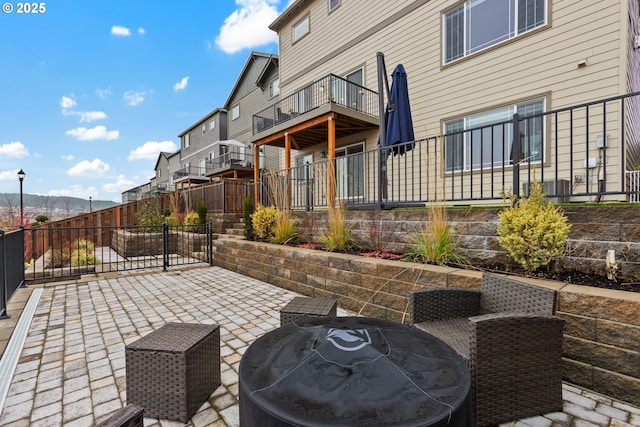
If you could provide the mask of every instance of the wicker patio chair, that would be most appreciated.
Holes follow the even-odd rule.
[[[484,273],[480,291],[457,289],[430,289],[410,292],[410,314],[411,324],[438,337],[450,345],[467,360],[472,374],[474,417],[477,426],[482,427],[551,412],[562,410],[562,339],[564,320],[555,315],[557,291],[528,284],[505,277]]]

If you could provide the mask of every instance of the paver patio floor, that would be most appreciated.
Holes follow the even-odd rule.
[[[216,267],[208,267],[180,271],[122,274],[87,281],[50,284],[43,288],[13,375],[9,378],[10,384],[0,419],[1,426],[92,426],[126,404],[125,375],[125,346],[168,322],[217,323],[221,329],[221,368],[222,384],[201,407],[188,424],[194,426],[238,426],[238,370],[241,357],[249,344],[266,332],[279,327],[279,309],[298,294]],[[565,403],[564,412],[522,420],[508,425],[523,426],[640,426],[640,409],[571,385],[565,385],[563,392]],[[146,418],[144,426],[182,426],[182,423]],[[354,314],[338,309],[338,315]]]

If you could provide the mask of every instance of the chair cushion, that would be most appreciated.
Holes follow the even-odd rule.
[[[442,320],[417,323],[414,326],[431,334],[437,337],[455,349],[465,360],[469,361],[470,353],[470,321],[466,318],[454,318]]]

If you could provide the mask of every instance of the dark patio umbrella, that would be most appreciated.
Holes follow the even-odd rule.
[[[392,81],[390,93],[390,98],[385,111],[386,134],[385,143],[385,147],[391,147],[394,154],[403,154],[414,147],[413,141],[415,140],[408,91],[407,74],[402,64],[398,64],[392,74]]]

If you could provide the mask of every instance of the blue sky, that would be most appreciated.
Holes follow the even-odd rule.
[[[121,201],[121,192],[146,182],[154,175],[153,167],[160,151],[176,151],[179,147],[177,135],[211,110],[223,106],[250,52],[277,53],[277,37],[267,27],[287,5],[287,0],[55,0],[43,2],[45,12],[37,14],[17,14],[18,1],[1,0],[3,10],[0,14],[0,193],[19,191],[17,171],[22,168],[26,173],[23,192],[30,193]],[[14,8],[7,14],[7,3]]]

